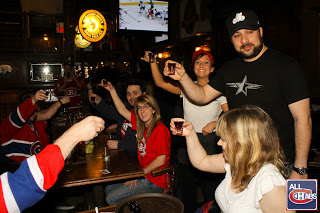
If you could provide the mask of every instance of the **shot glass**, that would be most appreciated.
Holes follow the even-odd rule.
[[[93,96],[91,98],[91,103],[94,104],[95,104],[95,100],[96,98],[97,97]]]
[[[49,90],[45,90],[45,93],[47,97],[45,100],[45,102],[49,102],[50,100],[50,94]]]
[[[86,145],[84,141],[79,142],[77,145],[78,155],[81,159],[82,158],[86,155]]]
[[[183,129],[183,125],[184,121],[176,121],[174,122],[175,126],[176,130],[177,130],[177,134],[180,134],[181,136]]]
[[[148,53],[149,59],[149,63],[154,63],[155,58],[154,57],[154,53],[150,52]]]
[[[176,63],[168,63],[169,74],[168,72],[169,75],[174,75],[175,73]]]
[[[107,149],[107,147],[104,147],[103,159],[105,163],[106,161],[107,163],[110,162],[110,155]]]
[[[68,172],[72,171],[73,163],[73,161],[70,157],[68,160],[68,158],[65,160],[65,164],[64,171]]]
[[[109,80],[104,79],[103,81],[103,85],[107,85],[108,81]]]

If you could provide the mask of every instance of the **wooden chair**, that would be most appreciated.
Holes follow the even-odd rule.
[[[171,165],[168,166],[163,168],[157,169],[151,172],[152,176],[159,176],[165,174],[167,174],[166,177],[167,186],[163,191],[162,193],[164,194],[173,195],[174,179],[175,178],[174,173],[174,167]]]
[[[116,205],[114,205],[110,206],[102,207],[98,208],[98,212],[115,212]],[[96,213],[95,209],[90,209],[92,210],[88,210],[79,212],[77,213]]]

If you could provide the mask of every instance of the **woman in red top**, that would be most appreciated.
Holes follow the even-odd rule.
[[[138,157],[140,165],[144,171],[145,175],[144,178],[122,183],[107,185],[105,190],[106,194],[106,200],[109,205],[114,205],[118,203],[122,200],[133,195],[145,193],[153,193],[162,192],[166,186],[166,174],[164,175],[154,177],[150,174],[153,170],[164,167],[169,166],[171,139],[170,133],[166,126],[160,121],[160,109],[155,99],[150,95],[143,95],[137,98],[135,105],[134,110],[129,111],[118,96],[116,91],[109,81],[107,85],[99,84],[108,90],[109,90],[118,112],[132,124],[132,129],[136,130],[137,132]]]

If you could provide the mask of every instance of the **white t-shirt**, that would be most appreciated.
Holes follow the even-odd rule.
[[[230,164],[225,165],[226,174],[225,178],[218,187],[215,193],[215,197],[218,204],[220,208],[222,213],[258,213],[262,212],[259,201],[262,199],[263,195],[272,190],[276,186],[286,186],[286,181],[281,174],[278,169],[272,164],[268,164],[263,166],[255,176],[254,176],[245,190],[239,193],[233,193],[231,189],[231,179]]]
[[[183,99],[184,120],[191,121],[197,133],[202,133],[202,128],[206,126],[209,123],[213,121],[217,121],[222,111],[221,105],[222,105],[228,102],[227,101],[225,97],[221,96],[208,104],[199,106],[194,104],[190,102],[182,90],[181,95]]]

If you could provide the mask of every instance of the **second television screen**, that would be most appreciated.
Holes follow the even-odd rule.
[[[119,30],[136,30],[151,31],[168,32],[168,1],[152,1],[154,0],[146,1],[123,0],[119,0]]]

